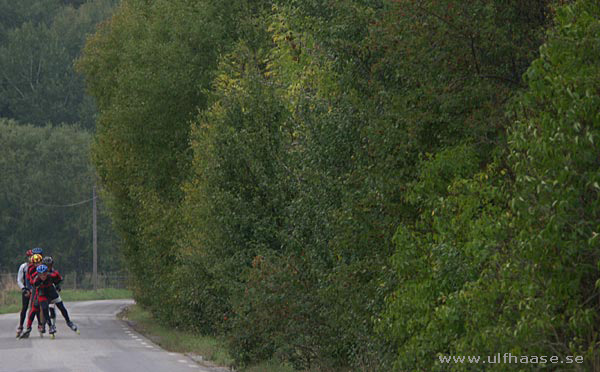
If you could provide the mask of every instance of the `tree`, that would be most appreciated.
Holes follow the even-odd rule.
[[[594,326],[598,311],[594,296],[595,269],[589,263],[598,261],[594,235],[597,217],[594,207],[595,158],[593,140],[596,136],[591,112],[596,112],[597,97],[588,93],[595,89],[589,77],[595,75],[597,52],[591,44],[598,26],[599,7],[593,2],[579,1],[575,4],[557,8],[555,22],[538,57],[525,74],[527,92],[513,96],[511,105],[505,107],[514,121],[509,128],[507,142],[501,137],[486,169],[478,172],[472,163],[470,172],[466,166],[477,158],[456,147],[439,152],[425,163],[417,183],[408,196],[424,209],[414,225],[400,226],[395,238],[397,249],[394,260],[400,279],[398,290],[388,298],[389,308],[380,327],[382,334],[392,336],[399,350],[395,368],[419,368],[436,371],[447,370],[448,365],[439,363],[432,355],[492,355],[496,350],[509,349],[524,355],[585,355],[586,369],[595,369],[599,359],[592,344],[596,342]],[[491,370],[505,370],[501,364],[490,366]],[[454,370],[468,370],[467,366],[454,365]],[[536,366],[524,366],[523,370],[535,370]]]
[[[170,276],[175,266],[177,256],[176,243],[179,238],[179,206],[183,198],[182,185],[189,177],[191,159],[189,147],[190,123],[207,104],[210,85],[214,76],[220,54],[226,52],[239,32],[238,16],[247,9],[245,2],[225,3],[221,2],[181,0],[152,2],[132,0],[122,2],[109,22],[105,23],[87,43],[78,67],[85,74],[89,92],[97,101],[100,111],[97,132],[97,140],[93,148],[93,158],[102,184],[113,200],[112,213],[124,242],[125,254],[132,272],[138,280],[137,299],[149,305],[157,316],[172,323],[176,321],[169,308],[154,301],[154,294],[159,287],[163,293],[170,293]],[[175,295],[169,301],[177,301]]]
[[[69,126],[39,128],[29,125],[18,125],[12,121],[0,120],[0,171],[3,176],[0,181],[0,267],[13,272],[21,261],[25,250],[39,246],[55,258],[61,271],[71,271],[86,272],[91,271],[91,212],[91,192],[94,181],[94,172],[89,160],[90,134],[75,127]],[[117,242],[111,229],[110,222],[101,208],[99,227],[100,235],[99,248],[101,252],[99,267],[100,271],[119,270],[121,266]],[[88,200],[70,208],[62,206]]]
[[[511,208],[516,217],[515,240],[512,246],[511,267],[506,268],[506,278],[516,271],[519,275],[506,282],[510,292],[503,304],[507,315],[499,320],[512,332],[515,344],[533,352],[553,352],[559,355],[584,355],[585,369],[591,370],[598,369],[600,365],[597,343],[598,321],[600,306],[598,300],[598,264],[600,260],[600,247],[597,235],[600,218],[598,203],[600,174],[598,170],[597,141],[600,131],[597,113],[600,109],[599,84],[593,77],[599,74],[600,49],[597,43],[597,37],[600,26],[600,5],[594,1],[580,0],[557,9],[555,20],[556,26],[548,32],[547,41],[525,75],[529,90],[516,103],[515,122],[510,132],[508,157],[515,176],[515,192],[511,201]]]
[[[27,14],[23,15],[24,22],[7,29],[0,47],[0,103],[0,115],[18,120],[22,122],[39,125],[67,123],[78,123],[87,128],[94,128],[95,110],[93,101],[84,95],[83,82],[81,77],[74,72],[73,63],[80,52],[87,34],[93,31],[96,25],[110,14],[114,4],[114,0],[99,0],[85,4],[76,9],[68,6],[59,8],[51,12],[52,16],[40,19],[36,18],[36,6],[31,4]]]
[[[56,0],[24,0],[16,2],[9,0],[0,0],[0,46],[4,43],[8,32],[19,27],[24,23],[31,22],[35,25],[51,23],[52,19],[60,9],[60,1]]]

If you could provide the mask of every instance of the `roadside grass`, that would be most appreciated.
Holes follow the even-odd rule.
[[[133,294],[131,290],[126,289],[104,288],[105,289],[91,290],[62,290],[60,294],[62,298],[65,302],[78,301],[103,300],[112,299],[128,299],[133,298]]]
[[[121,289],[105,288],[107,289],[89,290],[70,290],[66,289],[60,292],[62,298],[65,302],[112,299],[123,299],[132,298],[132,291],[125,289]],[[0,314],[12,313],[19,312],[21,308],[21,291],[17,289],[11,289],[7,290],[0,290]]]
[[[196,335],[192,333],[168,328],[157,323],[152,317],[150,313],[138,305],[133,305],[126,308],[119,316],[122,319],[127,320],[134,329],[165,349],[172,352],[186,353],[198,356],[202,356],[203,362],[208,360],[207,366],[225,366],[230,367],[234,360],[223,343],[213,337]],[[274,361],[271,361],[248,367],[239,371],[241,372],[297,372],[292,367],[284,365]]]
[[[208,360],[220,366],[229,366],[233,363],[233,359],[226,350],[216,339],[209,337],[198,336],[191,333],[168,328],[159,324],[155,321],[150,313],[138,305],[133,305],[126,308],[118,317],[128,321],[135,330],[143,334],[166,350],[181,353],[191,353],[199,355]]]
[[[267,361],[254,366],[252,366],[242,370],[244,372],[298,372],[294,368],[288,365],[284,365],[276,361]]]
[[[12,304],[10,305],[0,305],[0,314],[16,313],[20,311],[21,310],[21,306],[20,304],[18,305]]]

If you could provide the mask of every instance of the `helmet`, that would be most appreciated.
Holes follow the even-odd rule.
[[[46,265],[42,264],[43,265],[39,265],[36,269],[37,272],[40,273],[44,273],[48,271],[48,267]]]
[[[43,253],[43,249],[38,247],[37,248],[33,248],[32,251],[34,254],[38,254],[42,255]]]
[[[27,250],[26,253],[26,257],[31,257],[34,253],[33,254],[32,250]]]
[[[39,254],[34,254],[31,258],[31,262],[34,263],[40,263],[42,260],[42,256]]]
[[[49,266],[53,264],[53,260],[51,256],[47,256],[42,259],[42,263],[47,266]]]

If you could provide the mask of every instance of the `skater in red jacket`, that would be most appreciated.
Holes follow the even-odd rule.
[[[77,326],[70,320],[68,312],[59,294],[61,287],[60,285],[63,279],[57,270],[54,269],[54,262],[51,256],[47,256],[43,258],[42,263],[48,267],[48,274],[51,279],[53,286],[47,289],[47,293],[48,297],[50,318],[48,321],[50,328],[49,334],[53,335],[56,331],[56,312],[54,308],[54,304],[59,309],[67,324],[73,331],[77,332],[78,330]]]
[[[34,289],[33,304],[30,314],[27,320],[27,329],[22,333],[21,338],[27,338],[31,332],[31,327],[35,316],[37,312],[40,312],[41,323],[38,327],[41,336],[45,331],[45,326],[46,320],[50,319],[48,304],[48,297],[51,290],[50,288],[54,288],[53,281],[53,277],[48,272],[48,266],[41,264],[37,266],[35,272],[31,276],[31,283]]]

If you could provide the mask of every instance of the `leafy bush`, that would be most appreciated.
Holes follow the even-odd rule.
[[[597,75],[597,48],[591,46],[597,38],[599,7],[594,2],[580,1],[557,9],[556,25],[548,34],[548,40],[526,74],[528,91],[514,98],[513,111],[514,124],[510,129],[507,144],[486,171],[469,178],[463,173],[451,183],[447,194],[434,200],[417,188],[416,196],[428,209],[414,227],[400,227],[395,237],[398,250],[394,258],[400,278],[400,288],[388,298],[389,308],[379,330],[385,335],[391,335],[400,347],[396,367],[400,369],[424,368],[430,370],[447,370],[449,366],[438,363],[436,355],[492,355],[500,351],[520,355],[583,355],[586,369],[597,369],[595,326],[598,309],[595,303],[597,272],[597,244],[594,238],[597,225],[595,184],[597,175],[594,139],[598,97],[590,92],[597,88],[590,76]],[[422,177],[422,188],[439,178]],[[455,364],[452,370],[469,370],[469,366]],[[537,365],[522,365],[521,370],[537,370]],[[505,365],[489,365],[492,370],[505,370]]]

